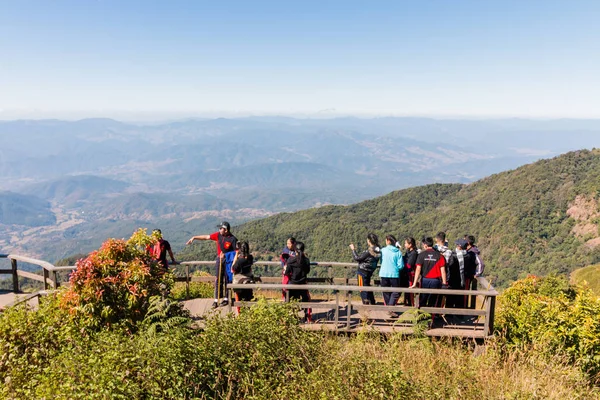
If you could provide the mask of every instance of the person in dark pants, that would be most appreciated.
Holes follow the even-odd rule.
[[[482,263],[480,258],[478,249],[474,245],[474,237],[470,235],[466,235],[466,239],[460,242],[466,251],[464,259],[465,290],[477,290],[477,270],[481,267],[481,271],[483,271]],[[473,309],[476,308],[476,296],[469,296],[465,295],[463,303],[465,308],[469,308]]]
[[[358,286],[371,286],[371,279],[374,272],[377,268],[377,265],[381,255],[379,247],[378,238],[374,233],[369,233],[367,236],[367,242],[368,248],[359,255],[355,247],[352,243],[349,246],[352,251],[353,259],[358,262],[357,276],[358,282]],[[368,305],[375,305],[376,303],[373,291],[369,292],[361,291],[360,294],[363,304]]]
[[[288,258],[285,269],[285,273],[289,278],[289,285],[302,285],[307,283],[307,278],[310,271],[310,261],[304,252],[305,247],[303,242],[296,242],[296,254]],[[311,298],[308,290],[291,289],[289,292],[289,299],[298,299],[304,302],[310,302]],[[305,308],[305,321],[309,324],[312,320],[312,310],[309,308]]]
[[[212,240],[216,242],[217,248],[217,256],[215,264],[215,299],[212,306],[214,308],[227,305],[229,301],[225,292],[225,288],[228,281],[228,271],[230,271],[236,252],[237,239],[230,231],[230,225],[226,220],[217,226],[220,230],[210,235],[202,235],[194,236],[187,241],[187,245],[191,244],[196,240]],[[223,297],[223,301],[219,303],[220,297]]]
[[[252,270],[253,261],[253,257],[250,253],[249,246],[247,242],[239,242],[239,249],[235,257],[232,265],[233,279],[233,284],[244,283],[253,283],[254,277]],[[253,297],[253,293],[252,289],[236,289],[234,292],[236,296],[236,301],[251,301]]]
[[[415,238],[411,237],[406,237],[404,241],[404,245],[406,252],[403,257],[405,268],[401,271],[400,278],[400,287],[408,288],[413,284],[414,280],[416,265],[418,254]],[[408,306],[414,306],[414,293],[404,293],[404,304]]]
[[[415,280],[410,288],[415,288],[422,275],[421,284],[421,289],[439,289],[444,287],[448,287],[445,265],[445,259],[443,255],[433,248],[433,237],[427,237],[422,240],[423,250],[417,258],[415,276]],[[439,306],[438,302],[439,296],[435,294],[426,293],[422,293],[419,298],[419,307],[435,307]]]
[[[386,235],[386,246],[381,249],[381,265],[379,274],[381,287],[400,287],[400,271],[404,268],[403,257],[399,250],[395,245],[397,241],[395,237],[391,235]],[[400,294],[399,292],[384,292],[383,295],[385,305],[391,305],[395,306],[397,304]]]

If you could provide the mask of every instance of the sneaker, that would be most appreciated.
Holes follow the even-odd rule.
[[[223,299],[219,305],[220,306],[227,306],[229,303],[228,299],[224,299],[224,301]]]
[[[211,306],[212,309],[214,309],[218,307],[218,302],[216,301],[214,301]]]

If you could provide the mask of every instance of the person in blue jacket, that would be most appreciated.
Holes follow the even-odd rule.
[[[393,235],[386,235],[386,246],[381,249],[381,263],[379,275],[380,275],[380,283],[381,287],[400,287],[400,271],[404,268],[404,264],[402,254],[395,244],[397,241]],[[400,292],[384,292],[383,295],[385,305],[396,305],[400,296]]]

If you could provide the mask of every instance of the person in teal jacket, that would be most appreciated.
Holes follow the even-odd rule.
[[[393,235],[386,235],[386,246],[381,249],[381,263],[379,275],[380,275],[380,283],[381,287],[400,287],[400,271],[404,268],[404,264],[402,254],[399,249],[395,247],[396,239]],[[384,292],[383,295],[385,305],[396,305],[400,296],[400,292]]]

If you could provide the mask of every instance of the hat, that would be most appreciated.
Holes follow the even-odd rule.
[[[230,226],[229,222],[225,221],[224,220],[221,224],[217,225],[217,228],[224,228],[228,231],[230,231]]]
[[[463,249],[466,249],[468,243],[467,240],[463,239],[459,239],[455,241],[455,244],[459,246]]]

